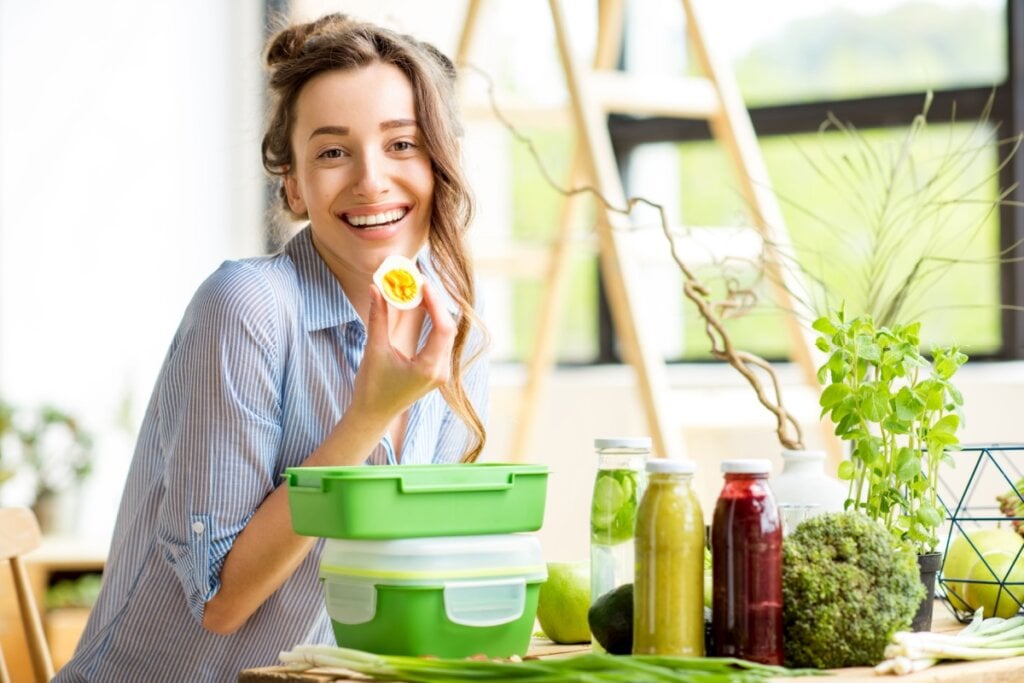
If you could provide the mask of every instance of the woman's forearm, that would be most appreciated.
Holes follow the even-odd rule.
[[[220,591],[205,605],[203,625],[207,630],[224,635],[234,632],[292,575],[314,546],[316,539],[295,534],[292,527],[286,486],[278,486],[262,503],[235,541],[225,560],[221,573]],[[337,466],[362,464],[384,435],[390,421],[388,416],[375,416],[352,411],[346,414],[321,445],[303,462],[303,466]]]

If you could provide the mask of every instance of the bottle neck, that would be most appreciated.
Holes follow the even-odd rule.
[[[725,480],[728,482],[732,481],[739,482],[744,482],[767,481],[768,477],[768,473],[725,473]]]
[[[660,484],[671,485],[675,485],[684,484],[688,485],[692,482],[693,474],[686,473],[654,472],[648,472],[648,486],[652,486]]]
[[[598,460],[598,469],[627,469],[640,471],[644,469],[645,463],[649,453],[648,451],[623,451],[597,450]]]

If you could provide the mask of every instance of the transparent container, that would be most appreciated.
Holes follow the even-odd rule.
[[[634,580],[634,528],[637,508],[645,484],[644,467],[651,450],[651,438],[596,438],[595,445],[598,461],[593,491],[590,520],[591,558],[591,592],[592,602],[613,589]]]
[[[499,534],[495,535],[373,540],[326,539],[319,569],[326,606],[338,645],[377,653],[416,656],[467,657],[481,653],[493,657],[525,656],[534,626],[540,586],[548,575],[539,539],[530,534]]]
[[[716,505],[712,525],[713,598],[712,603],[712,645],[715,656],[734,657],[762,663],[779,665],[783,664],[782,547],[783,528],[778,507],[768,482],[771,465],[769,460],[725,460],[722,465],[725,481]]]
[[[703,656],[705,639],[703,590],[704,582],[704,523],[700,504],[692,485],[696,464],[688,460],[652,459],[647,464],[648,483],[638,509],[635,535],[636,553],[634,600],[633,654]]]

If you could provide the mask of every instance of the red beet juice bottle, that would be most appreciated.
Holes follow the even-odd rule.
[[[725,460],[721,466],[725,481],[716,505],[712,522],[712,561],[713,583],[712,616],[712,651],[717,656],[734,657],[766,664],[782,665],[783,661],[782,568],[782,524],[777,504],[767,482],[772,464],[767,459]]]

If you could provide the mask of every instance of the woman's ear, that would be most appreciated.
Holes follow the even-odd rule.
[[[301,196],[298,183],[290,169],[283,177],[283,182],[288,203],[291,210],[294,214],[301,216],[306,215],[307,209],[304,201]]]

